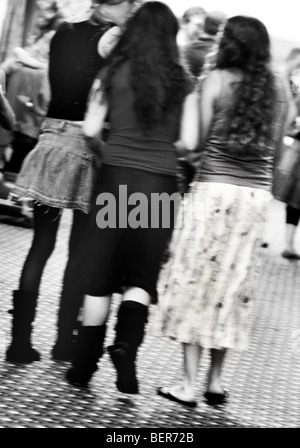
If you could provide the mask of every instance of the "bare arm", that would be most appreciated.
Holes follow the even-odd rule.
[[[103,94],[101,87],[101,81],[98,77],[94,82],[91,90],[86,113],[83,125],[83,132],[87,145],[92,152],[95,156],[98,168],[101,164],[102,156],[101,152],[102,142],[102,132],[105,127],[105,121],[107,116],[108,110],[108,104],[107,100]]]
[[[201,91],[200,100],[200,150],[203,150],[206,141],[213,121],[215,104],[216,100],[220,94],[221,90],[221,76],[219,71],[211,71],[203,82]]]
[[[108,104],[107,100],[103,94],[101,86],[101,81],[98,77],[94,82],[91,90],[86,113],[84,121],[83,128],[84,135],[88,138],[93,139],[97,139],[101,138],[101,136],[107,114],[108,110]]]
[[[183,106],[180,127],[180,131],[179,140],[175,144],[177,152],[179,157],[183,157],[187,155],[187,152],[195,150],[197,148],[199,141],[199,99],[198,94],[195,90],[186,96]]]
[[[20,47],[18,47],[14,49],[14,53],[16,58],[16,61],[28,67],[36,69],[46,69],[48,65],[46,61],[39,60],[29,54],[29,52],[24,49]]]
[[[202,83],[198,101],[198,123],[197,127],[199,132],[198,137],[198,146],[187,154],[187,160],[196,170],[201,163],[205,142],[208,136],[211,125],[213,120],[215,100],[220,93],[221,87],[220,72],[211,71]]]
[[[16,120],[14,112],[7,99],[3,91],[2,85],[0,83],[0,125],[6,129],[12,131],[14,130]]]

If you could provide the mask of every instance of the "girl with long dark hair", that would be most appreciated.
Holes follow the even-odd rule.
[[[253,303],[253,272],[257,267],[257,244],[259,240],[267,206],[271,198],[271,188],[274,157],[281,144],[288,110],[288,99],[284,85],[274,75],[270,67],[270,41],[265,25],[254,17],[236,16],[227,20],[217,53],[215,67],[209,72],[203,83],[200,98],[200,145],[203,157],[190,191],[191,201],[185,207],[185,219],[183,228],[174,231],[170,249],[170,257],[162,271],[159,283],[159,297],[158,330],[164,335],[180,342],[183,348],[184,362],[184,372],[182,382],[171,388],[158,388],[158,395],[191,407],[196,406],[196,379],[201,352],[203,348],[210,350],[211,364],[208,375],[205,396],[209,404],[219,404],[225,402],[228,395],[222,386],[221,373],[227,349],[246,350],[250,344],[251,322],[251,311]],[[198,221],[193,213],[187,213],[196,206]]]
[[[102,151],[103,166],[99,170],[88,228],[82,242],[81,280],[85,295],[82,326],[79,332],[77,355],[67,375],[68,381],[77,386],[87,386],[93,374],[97,369],[97,363],[102,354],[112,294],[120,287],[124,288],[123,298],[118,311],[115,342],[108,349],[112,361],[117,371],[117,389],[122,392],[136,394],[139,390],[135,364],[138,348],[143,340],[149,305],[157,300],[156,284],[163,252],[172,232],[174,214],[162,207],[163,218],[159,218],[151,206],[153,195],[171,198],[174,193],[178,195],[176,177],[178,157],[175,142],[180,138],[182,145],[192,150],[198,145],[198,110],[197,95],[190,80],[179,62],[179,55],[176,40],[178,25],[176,17],[167,5],[156,1],[144,3],[129,22],[113,52],[107,72],[103,79],[105,97],[102,102],[104,110],[108,111],[110,130]],[[117,206],[106,224],[101,218],[105,213],[103,198],[113,198]],[[141,206],[140,213],[147,218],[144,222],[142,216],[132,219],[138,201]],[[162,223],[164,217],[170,219],[168,226]],[[126,189],[127,194],[125,198],[121,194],[122,187]]]

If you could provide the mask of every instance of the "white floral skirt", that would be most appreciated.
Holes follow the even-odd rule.
[[[196,344],[206,348],[246,350],[249,346],[252,326],[253,291],[255,287],[255,274],[258,270],[260,241],[268,205],[271,199],[271,194],[264,190],[221,183],[208,183],[195,182],[189,194],[183,202],[172,238],[169,258],[161,271],[158,283],[158,302],[154,326],[154,332],[159,335],[163,335],[184,343]]]

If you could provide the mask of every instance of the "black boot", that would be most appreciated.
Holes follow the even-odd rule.
[[[63,292],[61,298],[58,315],[57,332],[57,338],[54,346],[52,349],[52,359],[62,361],[69,361],[73,359],[75,355],[76,344],[79,327],[81,323],[78,317],[83,300],[83,296],[77,292],[70,297],[70,295]]]
[[[106,325],[101,326],[83,326],[79,328],[78,339],[76,345],[76,354],[71,366],[66,375],[66,379],[75,386],[84,387],[86,388],[94,372],[98,369],[97,364],[103,353],[103,346],[106,330]]]
[[[137,302],[133,301],[126,301],[121,303],[118,313],[118,319],[115,330],[116,330],[115,344],[107,348],[112,361],[117,371],[117,380],[116,385],[118,390],[125,393],[135,394],[139,392],[138,387],[138,382],[136,372],[135,362],[138,348],[143,341],[145,325],[147,321],[148,311],[148,307]]]
[[[27,291],[18,290],[13,292],[13,305],[14,307],[12,311],[13,318],[12,327],[12,342],[6,353],[6,360],[11,362],[20,363],[29,363],[40,360],[40,353],[31,346],[32,323],[34,320],[37,302],[37,294]]]

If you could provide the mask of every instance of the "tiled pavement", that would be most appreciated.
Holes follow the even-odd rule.
[[[266,238],[270,245],[268,249],[261,249],[262,263],[256,291],[255,323],[251,349],[245,354],[229,353],[224,372],[225,387],[230,392],[230,401],[224,406],[212,409],[202,399],[208,363],[207,352],[203,357],[198,384],[198,407],[192,410],[166,400],[154,394],[157,386],[173,384],[180,374],[182,359],[178,344],[173,341],[159,339],[151,333],[151,323],[139,356],[139,374],[141,389],[140,395],[134,396],[119,393],[114,386],[115,375],[107,355],[104,356],[87,392],[71,386],[63,379],[69,363],[58,363],[50,360],[50,351],[55,338],[56,313],[63,269],[66,259],[66,244],[70,222],[70,212],[64,212],[56,248],[46,268],[42,282],[41,291],[33,338],[36,347],[42,354],[42,361],[28,365],[14,365],[4,361],[4,353],[10,338],[11,317],[7,312],[11,305],[11,291],[17,287],[19,274],[32,237],[32,229],[0,223],[0,428],[219,428],[223,427],[242,428],[300,428],[300,264],[296,261],[288,261],[279,256],[283,246],[284,228],[284,205],[274,200],[266,228]],[[112,339],[116,308],[120,298],[115,296],[114,307],[109,323],[108,344]],[[300,230],[296,243],[300,251]],[[155,312],[154,307],[151,311],[153,319]]]

